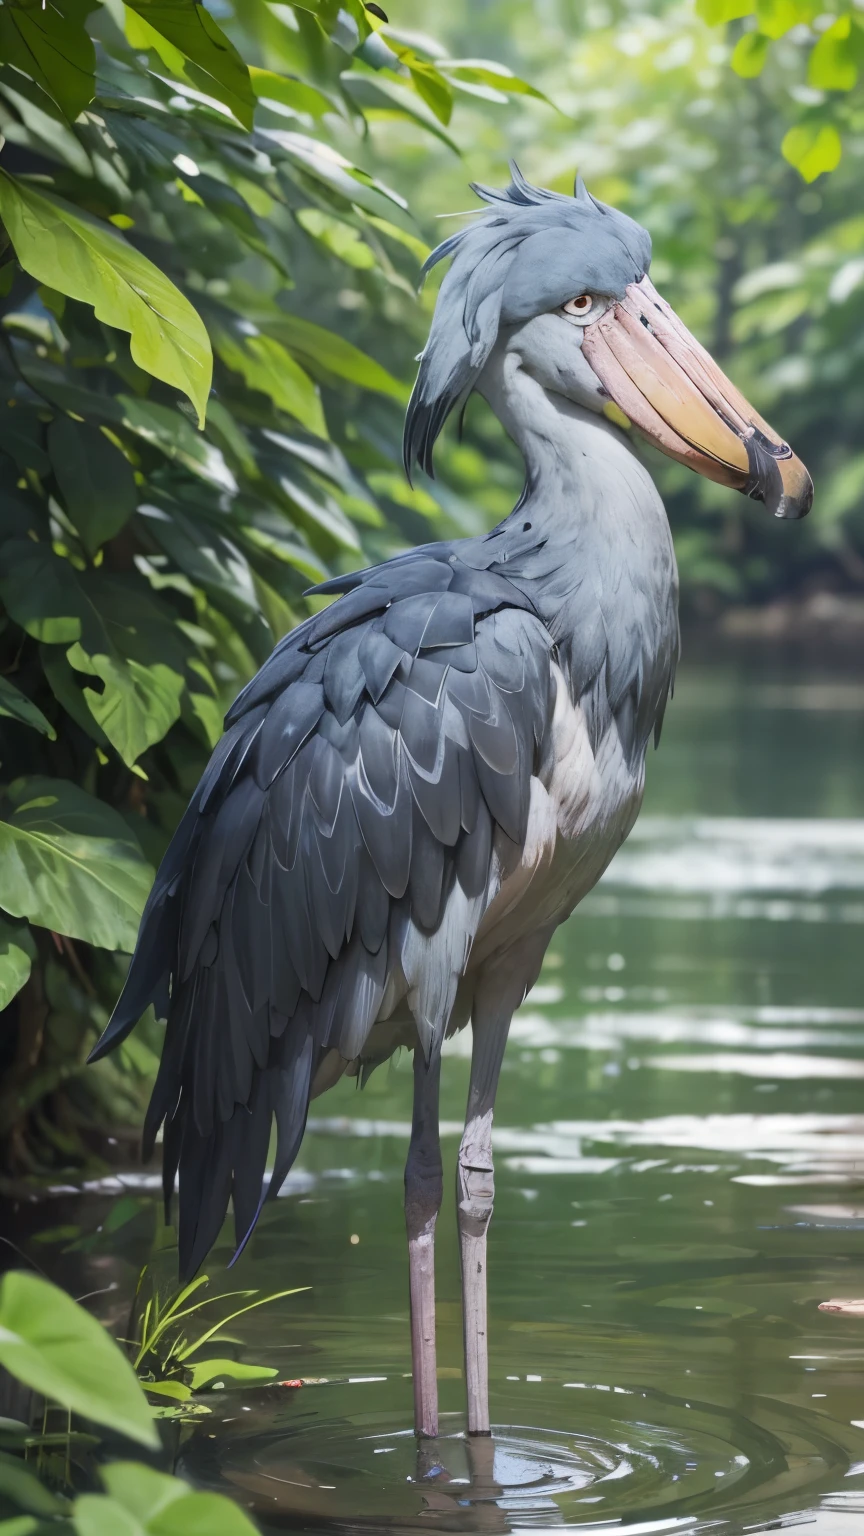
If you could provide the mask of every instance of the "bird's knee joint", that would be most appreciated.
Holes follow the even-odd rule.
[[[458,1204],[460,1225],[473,1231],[474,1235],[482,1235],[491,1219],[494,1203],[494,1173],[491,1161],[466,1162],[460,1154],[458,1166]]]

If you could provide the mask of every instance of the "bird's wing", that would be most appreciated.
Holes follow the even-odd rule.
[[[356,1059],[385,999],[405,996],[426,1053],[439,1048],[476,928],[495,889],[495,829],[520,847],[525,837],[532,773],[553,707],[549,636],[521,593],[501,577],[465,566],[443,545],[437,558],[427,552],[345,580],[346,594],[283,641],[239,700],[157,875],[123,994],[97,1051],[100,1055],[125,1036],[151,1001],[169,1022],[145,1132],[150,1144],[163,1120],[166,1198],[179,1165],[181,1269],[192,1274],[216,1238],[232,1193],[238,1245],[242,1245],[258,1217],[272,1117],[277,1125],[277,1160],[269,1189],[275,1194],[293,1162],[304,1132],[311,1080],[325,1051]]]

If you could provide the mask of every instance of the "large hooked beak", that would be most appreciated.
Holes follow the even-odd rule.
[[[711,479],[733,487],[760,501],[777,517],[797,520],[810,512],[814,488],[807,469],[733,385],[645,276],[627,287],[624,298],[583,330],[583,353],[614,402],[645,436],[669,455]]]

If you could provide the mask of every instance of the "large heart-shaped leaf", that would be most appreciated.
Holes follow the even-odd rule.
[[[147,666],[130,657],[123,658],[111,652],[88,654],[78,642],[67,651],[68,660],[74,669],[101,680],[104,686],[102,692],[86,687],[83,692],[92,715],[128,766],[133,766],[146,749],[160,741],[180,716],[184,677],[159,661]]]
[[[37,1275],[12,1270],[0,1283],[0,1363],[19,1381],[96,1423],[107,1425],[143,1445],[156,1449],[160,1442],[150,1409],[128,1359],[102,1325],[62,1290]]]
[[[124,819],[114,810],[64,779],[34,777],[13,781],[0,802],[0,908],[15,917],[25,917],[36,924],[105,949],[132,952],[140,916],[154,875]]]
[[[21,266],[38,281],[66,295],[92,305],[99,320],[130,333],[132,358],[142,369],[189,395],[203,424],[212,373],[212,356],[207,332],[195,308],[162,272],[114,231],[65,202],[0,171],[0,214]]]
[[[125,763],[132,767],[146,749],[162,739],[180,715],[187,650],[170,615],[136,593],[136,613],[129,609],[134,594],[101,577],[89,585],[70,563],[43,544],[24,539],[7,541],[0,549],[0,594],[10,615],[30,636],[49,645],[68,644],[67,659],[77,671],[101,680],[102,689],[84,688],[82,697],[94,719]],[[70,707],[62,686],[56,696],[65,709]],[[54,674],[48,670],[49,683],[54,687]]]

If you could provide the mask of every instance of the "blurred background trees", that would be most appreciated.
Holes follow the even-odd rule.
[[[138,1032],[116,1057],[85,1073],[83,1063],[117,991],[154,866],[216,739],[225,705],[307,607],[302,591],[329,570],[359,565],[409,543],[486,527],[508,511],[520,489],[519,460],[480,401],[469,406],[462,442],[449,429],[438,453],[439,480],[408,488],[399,465],[401,418],[439,277],[415,296],[424,254],[474,202],[467,181],[503,182],[512,155],[532,180],[568,192],[577,166],[595,194],[642,219],[655,238],[654,280],[815,473],[817,507],[793,540],[755,506],[659,457],[652,463],[674,523],[685,613],[713,620],[727,608],[823,590],[855,593],[864,580],[864,458],[858,426],[864,402],[864,222],[859,195],[864,119],[858,73],[864,30],[846,4],[826,13],[799,0],[537,0],[440,0],[433,17],[414,0],[382,9],[356,0],[196,5],[190,0],[9,0],[0,6],[0,293],[0,543],[2,774],[0,809],[0,1137],[12,1172],[57,1168],[98,1148],[94,1132],[133,1123],[155,1067],[159,1030]]]

